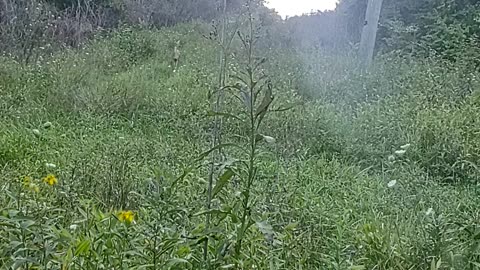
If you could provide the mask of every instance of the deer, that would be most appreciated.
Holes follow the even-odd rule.
[[[174,63],[174,73],[177,69],[180,57],[180,52],[179,48],[180,44],[180,41],[176,41],[175,45],[174,46],[174,50],[173,54],[174,53],[173,57]]]

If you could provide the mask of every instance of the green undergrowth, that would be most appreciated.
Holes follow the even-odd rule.
[[[257,222],[248,230],[240,262],[229,245],[236,240],[231,233],[239,224],[224,205],[240,194],[234,178],[212,203],[217,214],[215,238],[209,242],[210,268],[267,269],[479,269],[480,265],[480,113],[478,74],[437,60],[407,60],[388,55],[378,60],[370,73],[359,73],[351,56],[261,47],[258,52],[268,59],[264,70],[272,78],[276,100],[260,132],[275,139],[275,143],[262,143],[251,213]],[[202,35],[209,31],[205,26],[188,24],[157,31],[128,29],[97,38],[81,49],[60,52],[40,63],[24,66],[4,57],[0,64],[0,269],[203,269],[204,208],[208,174],[204,165],[185,171],[210,145],[212,125],[208,101],[217,80],[217,47]],[[244,130],[229,119],[225,119],[222,140],[235,143]],[[234,47],[229,57],[230,76],[242,66],[240,52]],[[172,68],[173,46],[179,40],[182,54],[178,71]],[[134,223],[119,219],[118,210],[135,213]],[[51,186],[41,180],[50,173],[56,176],[58,184]],[[234,114],[238,107],[227,99],[227,111]],[[239,155],[236,151],[227,149],[227,159]],[[25,176],[32,177],[31,183],[25,184]],[[291,104],[296,104],[291,110],[282,111]]]

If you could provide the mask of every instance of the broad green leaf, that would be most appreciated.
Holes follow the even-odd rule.
[[[28,228],[35,224],[35,221],[31,220],[24,220],[26,221],[22,221],[20,224],[20,226],[22,229],[26,229]]]
[[[270,106],[274,99],[273,92],[273,88],[269,82],[262,101],[262,102],[259,106],[256,111],[257,123],[258,127],[260,125],[268,110]]]
[[[18,249],[19,247],[19,246],[23,245],[23,242],[17,241],[11,241],[10,244],[10,248],[14,250]]]
[[[231,169],[227,169],[220,177],[215,186],[212,193],[212,198],[213,198],[227,185],[229,180],[235,175],[233,171]]]
[[[88,253],[90,249],[91,242],[87,239],[80,242],[80,243],[77,247],[75,251],[75,256],[83,255]]]

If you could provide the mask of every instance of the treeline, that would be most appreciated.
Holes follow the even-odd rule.
[[[77,47],[96,33],[126,25],[150,28],[174,25],[178,23],[199,20],[209,22],[219,17],[223,10],[223,0],[27,0],[0,0],[0,52],[13,55],[27,62],[37,59],[43,54],[57,50],[61,47]],[[442,57],[450,61],[466,59],[476,67],[480,66],[480,4],[478,0],[384,0],[377,45],[377,52],[395,52],[408,57]],[[368,0],[339,0],[336,10],[292,17],[282,22],[279,17],[262,6],[263,0],[227,0],[227,11],[234,15],[248,1],[255,1],[262,9],[261,21],[266,33],[266,42],[269,46],[298,47],[309,47],[340,52],[354,52],[360,40]]]
[[[453,61],[467,57],[478,66],[478,60],[480,56],[480,1],[476,0],[384,0],[377,43],[377,51],[386,52],[398,52],[407,56],[423,57],[438,56]],[[319,12],[305,16],[292,17],[286,23],[293,39],[305,45],[320,45],[326,48],[345,49],[353,48],[359,43],[367,6],[367,0],[341,0],[335,11]]]
[[[10,54],[28,62],[46,52],[58,50],[60,46],[76,47],[99,31],[113,29],[123,25],[147,27],[155,27],[170,26],[178,23],[196,20],[210,21],[218,16],[223,10],[223,0],[75,0],[0,0],[0,52]],[[227,0],[228,13],[238,9],[244,4],[246,0]]]

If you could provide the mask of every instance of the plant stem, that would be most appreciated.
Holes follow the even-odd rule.
[[[253,40],[254,36],[253,25],[253,20],[251,11],[249,8],[249,15],[250,37],[248,43],[248,62],[249,84],[249,95],[250,102],[249,109],[250,122],[249,133],[249,143],[250,147],[247,183],[243,192],[244,197],[242,202],[243,212],[240,220],[241,224],[237,232],[237,243],[235,247],[235,252],[237,259],[240,257],[243,239],[249,224],[250,214],[249,201],[250,203],[250,193],[255,179],[256,171],[255,163],[256,151],[256,131],[257,127],[256,123],[255,104],[255,89],[254,76],[252,67],[253,59]]]
[[[217,96],[214,106],[214,111],[217,112],[221,110],[221,106],[223,103],[223,89],[225,84],[226,62],[226,49],[225,45],[226,25],[226,16],[227,18],[226,9],[227,1],[225,0],[223,2],[223,16],[221,38],[221,43],[219,55],[220,63],[219,62],[220,69],[219,74],[218,89],[220,90]],[[211,209],[212,194],[213,186],[213,180],[215,172],[215,165],[220,155],[220,149],[212,155],[212,159],[210,167],[208,182],[207,195],[207,200],[206,205],[207,211]],[[222,122],[220,116],[214,116],[214,125],[212,135],[212,149],[221,143],[221,134]],[[205,230],[207,234],[204,244],[203,251],[203,258],[208,270],[210,267],[210,263],[208,259],[208,243],[209,239],[208,235],[210,227],[211,219],[211,214],[207,212],[205,226]]]

